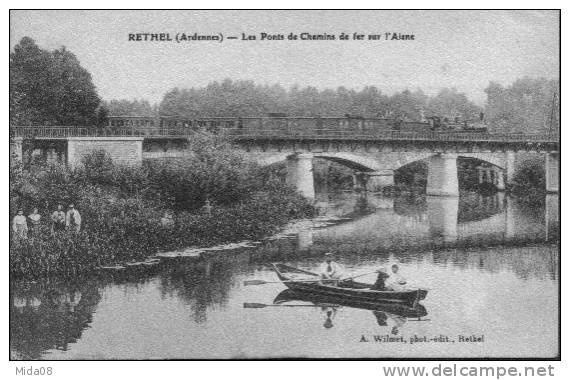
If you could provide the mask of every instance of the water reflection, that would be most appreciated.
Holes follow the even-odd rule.
[[[437,239],[442,238],[445,243],[457,241],[457,226],[459,203],[459,197],[442,197],[426,196],[427,210],[427,219],[429,223],[429,230],[431,237]]]
[[[45,351],[50,349],[67,350],[70,343],[73,343],[80,339],[84,329],[88,328],[92,320],[101,297],[96,283],[88,279],[80,279],[72,283],[57,281],[45,281],[33,283],[25,282],[17,282],[11,283],[10,315],[10,348],[12,357],[23,359],[39,359]]]
[[[337,220],[333,224],[305,227],[286,237],[267,240],[255,248],[205,253],[199,256],[166,260],[152,272],[131,272],[95,278],[82,278],[72,283],[49,280],[34,283],[12,282],[10,298],[10,345],[12,358],[197,358],[291,356],[378,356],[380,348],[357,343],[361,334],[382,332],[390,335],[482,332],[494,343],[484,347],[489,356],[518,355],[517,346],[529,354],[550,354],[556,340],[559,255],[558,242],[559,236],[558,195],[549,195],[541,202],[527,202],[499,194],[489,197],[466,193],[458,198],[429,197],[414,195],[391,198],[361,194],[342,193],[320,196],[320,213]],[[241,285],[247,279],[277,280],[267,265],[272,262],[287,262],[294,266],[311,270],[319,265],[325,251],[333,251],[349,273],[365,273],[396,262],[409,282],[433,289],[423,305],[413,308],[388,304],[355,304],[345,300],[315,299],[283,289],[283,284],[245,287]],[[243,302],[273,302],[277,304],[310,304],[316,307],[292,308],[267,308],[258,311],[243,310]],[[464,356],[479,355],[465,347],[463,352],[451,347],[447,354]],[[328,340],[328,350],[320,351],[306,342]],[[412,356],[431,356],[419,345],[413,348]],[[384,354],[406,356],[411,350]],[[540,332],[530,328],[539,324],[544,327]]]
[[[545,201],[545,241],[557,241],[559,236],[559,227],[560,229],[559,220],[559,211],[560,207],[558,194],[547,194]]]
[[[408,195],[393,199],[392,207],[380,197],[368,195],[366,207],[362,206],[364,201],[362,196],[358,198],[358,209],[353,207],[353,212],[366,209],[365,215],[349,222],[343,223],[334,228],[329,228],[321,234],[317,232],[312,235],[312,244],[317,244],[321,236],[328,239],[334,235],[340,241],[350,241],[351,237],[358,236],[381,250],[442,246],[471,246],[492,245],[510,243],[556,241],[559,235],[558,204],[558,194],[548,194],[543,202],[517,200],[502,193],[486,196],[475,193],[466,193],[459,197],[444,197]],[[338,203],[344,204],[343,210],[347,212],[350,204],[342,199]],[[304,242],[303,249],[308,249],[308,243]],[[381,203],[381,207],[374,206]]]
[[[306,229],[308,230],[301,231],[297,233],[297,249],[300,251],[304,251],[309,249],[313,244],[313,230],[311,229]]]
[[[215,306],[223,308],[228,302],[228,294],[234,283],[231,261],[218,256],[218,261],[210,257],[205,257],[200,260],[191,262],[185,261],[180,262],[175,265],[170,265],[159,275],[160,283],[160,289],[162,297],[171,297],[175,296],[183,301],[190,306],[191,316],[192,320],[197,323],[203,323],[207,321],[208,308]]]
[[[325,316],[325,321],[323,325],[326,328],[332,328],[333,326],[333,322],[332,322],[336,315],[337,309],[339,308],[335,307],[323,307],[322,310],[324,312]]]
[[[273,301],[273,305],[281,305],[289,303],[290,306],[297,304],[301,306],[306,306],[298,302],[310,303],[316,306],[320,306],[322,313],[321,317],[324,319],[323,327],[329,329],[334,327],[333,322],[338,313],[342,313],[343,308],[349,308],[365,310],[369,310],[374,318],[379,327],[385,327],[391,325],[391,334],[397,335],[401,327],[410,319],[420,320],[428,314],[426,309],[422,304],[418,304],[411,306],[382,302],[369,302],[355,301],[349,298],[325,296],[318,296],[308,293],[298,292],[288,289],[279,293]]]

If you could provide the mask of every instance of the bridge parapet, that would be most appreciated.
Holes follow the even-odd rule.
[[[270,129],[265,127],[254,128],[221,128],[215,131],[235,140],[281,140],[285,139],[302,140],[331,140],[372,141],[427,141],[450,142],[488,142],[511,143],[540,143],[559,144],[559,135],[540,133],[532,134],[510,133],[462,132],[379,130],[371,129],[356,131],[352,129],[332,128],[274,128]],[[196,134],[198,130],[192,127],[184,126],[163,127],[144,130],[128,127],[85,127],[63,126],[10,126],[10,137],[34,138],[43,139],[64,139],[70,137],[130,137],[165,138],[188,137]]]

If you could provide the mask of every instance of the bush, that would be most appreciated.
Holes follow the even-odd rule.
[[[116,167],[105,152],[94,152],[86,156],[78,169],[71,170],[61,165],[44,164],[32,167],[26,172],[19,167],[11,168],[10,207],[14,216],[16,207],[27,211],[37,206],[43,216],[41,229],[24,241],[12,236],[13,243],[10,250],[10,273],[17,275],[34,277],[56,273],[68,276],[95,269],[99,266],[143,259],[161,250],[178,249],[189,246],[204,246],[246,239],[256,239],[276,231],[291,219],[309,216],[313,211],[312,206],[291,188],[273,180],[267,180],[267,171],[244,162],[222,139],[208,135],[199,135],[190,146],[192,156],[180,161],[151,163],[138,168]],[[69,231],[51,233],[50,216],[57,204],[65,204],[74,202],[82,217],[81,232]],[[172,208],[178,211],[171,226],[162,226],[161,217]],[[200,212],[207,197],[212,203],[211,213]]]

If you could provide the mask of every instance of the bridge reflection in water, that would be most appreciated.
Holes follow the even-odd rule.
[[[313,243],[324,240],[332,240],[341,245],[349,245],[356,235],[360,241],[364,240],[369,246],[384,249],[403,247],[445,245],[479,246],[513,242],[518,240],[544,242],[557,240],[559,233],[559,196],[555,194],[547,194],[542,202],[532,203],[512,198],[500,192],[490,196],[473,193],[464,194],[460,197],[414,196],[415,195],[393,198],[384,198],[373,195],[365,195],[355,198],[347,197],[344,202],[332,202],[331,208],[325,198],[317,201],[317,207],[323,215],[348,215],[367,211],[367,215],[323,229],[301,232],[298,237],[299,249],[309,249]]]

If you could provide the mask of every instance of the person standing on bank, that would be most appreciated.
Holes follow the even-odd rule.
[[[208,215],[210,215],[212,214],[212,210],[213,206],[211,204],[210,200],[207,198],[206,197],[205,203],[201,210],[204,213]]]
[[[65,226],[66,222],[65,223],[66,216],[64,211],[63,210],[63,206],[60,204],[57,205],[57,210],[53,212],[51,216],[52,224],[52,233],[56,231],[61,231],[65,230]]]
[[[23,210],[19,209],[21,210],[18,210],[17,214],[13,219],[12,228],[18,238],[26,239],[28,230],[27,222],[26,218],[23,214]]]
[[[323,285],[324,284],[336,286],[341,278],[342,276],[342,267],[337,263],[333,261],[333,255],[330,251],[325,254],[325,262],[322,263],[320,269],[320,273]]]
[[[81,225],[81,217],[78,211],[74,208],[74,204],[70,204],[67,212],[65,221],[66,227],[70,230],[80,231]]]
[[[41,215],[38,212],[38,208],[33,208],[32,212],[28,217],[30,221],[31,227],[30,232],[32,232],[35,236],[39,231]]]

